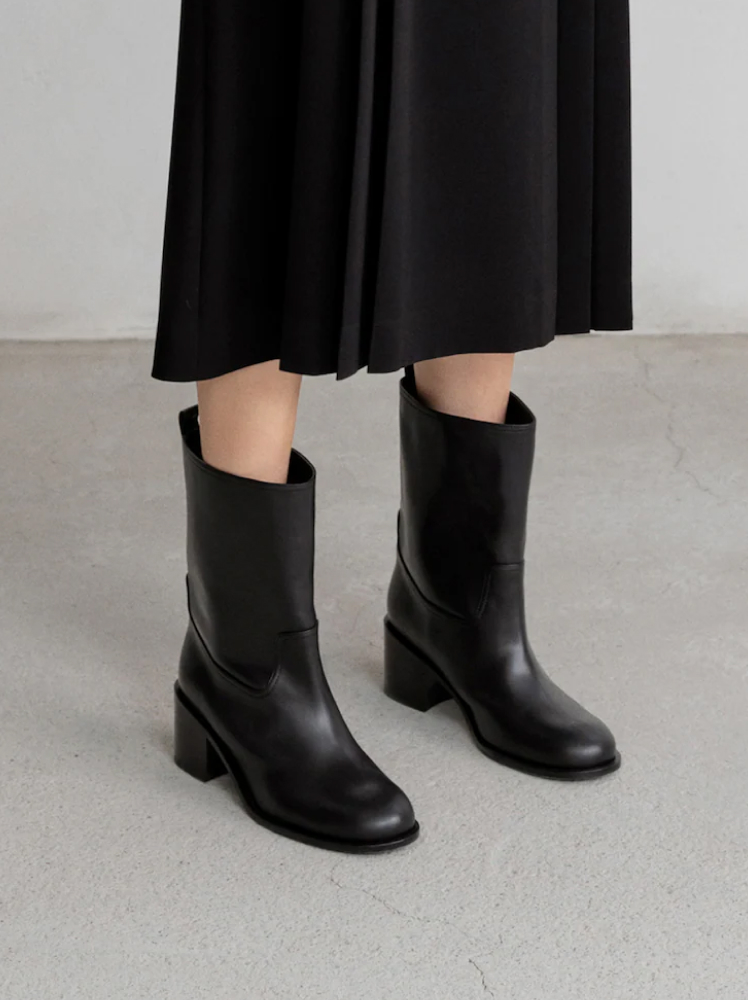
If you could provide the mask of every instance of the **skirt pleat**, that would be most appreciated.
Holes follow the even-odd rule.
[[[515,352],[548,344],[556,334],[631,328],[631,195],[628,0],[459,0],[289,0],[278,6],[241,0],[184,0],[158,329],[153,374],[174,381],[211,378],[258,362],[279,359],[284,370],[345,377],[366,366],[372,372],[391,371],[427,358],[467,353]]]

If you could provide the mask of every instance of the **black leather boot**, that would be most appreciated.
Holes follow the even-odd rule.
[[[554,779],[577,780],[606,775],[621,766],[614,739],[607,727],[553,683],[537,661],[528,641],[525,623],[523,579],[527,510],[535,440],[535,418],[525,404],[512,393],[505,424],[493,424],[446,415],[428,408],[417,399],[411,371],[401,383],[402,501],[400,514],[398,559],[389,592],[385,627],[387,695],[422,712],[453,697],[462,710],[479,748],[491,758],[522,771]]]
[[[202,782],[230,772],[253,819],[276,832],[314,846],[354,853],[378,852],[409,844],[419,835],[412,808],[404,793],[386,777],[357,744],[343,720],[326,681],[319,655],[313,588],[315,470],[301,455],[293,452],[288,484],[276,485],[241,478],[214,469],[202,461],[197,406],[180,414],[188,504],[188,595],[190,618],[176,686],[176,763]]]

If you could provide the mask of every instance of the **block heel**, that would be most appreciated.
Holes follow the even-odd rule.
[[[387,619],[385,625],[385,674],[384,691],[391,699],[420,712],[426,712],[437,705],[452,698],[451,694],[430,668],[427,662],[396,633]]]
[[[227,769],[206,733],[205,729],[184,701],[180,690],[175,687],[175,743],[174,758],[177,766],[201,782],[208,782],[227,773]]]

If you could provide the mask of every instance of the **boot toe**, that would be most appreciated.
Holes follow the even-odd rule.
[[[402,790],[387,780],[369,800],[367,807],[358,806],[355,812],[355,821],[351,839],[367,843],[378,843],[399,840],[413,833],[417,828],[416,818],[411,802]]]
[[[598,719],[576,728],[568,742],[560,751],[554,763],[558,766],[572,770],[585,771],[595,770],[613,762],[617,756],[616,740],[609,728]]]
[[[353,851],[404,845],[415,839],[418,829],[412,805],[405,793],[370,761],[363,766],[348,772],[345,778],[337,768],[323,778],[318,774],[307,775],[307,781],[281,784],[275,781],[266,810],[282,825],[304,830],[307,835],[350,847]]]

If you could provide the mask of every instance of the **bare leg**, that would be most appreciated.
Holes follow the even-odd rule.
[[[276,483],[285,483],[287,479],[302,376],[280,370],[277,360],[242,369],[198,384],[198,394],[203,458],[209,465],[241,477]]]
[[[424,403],[433,409],[451,415],[488,422],[501,423],[505,422],[515,358],[515,354],[466,354],[419,362],[414,367],[418,394]]]

